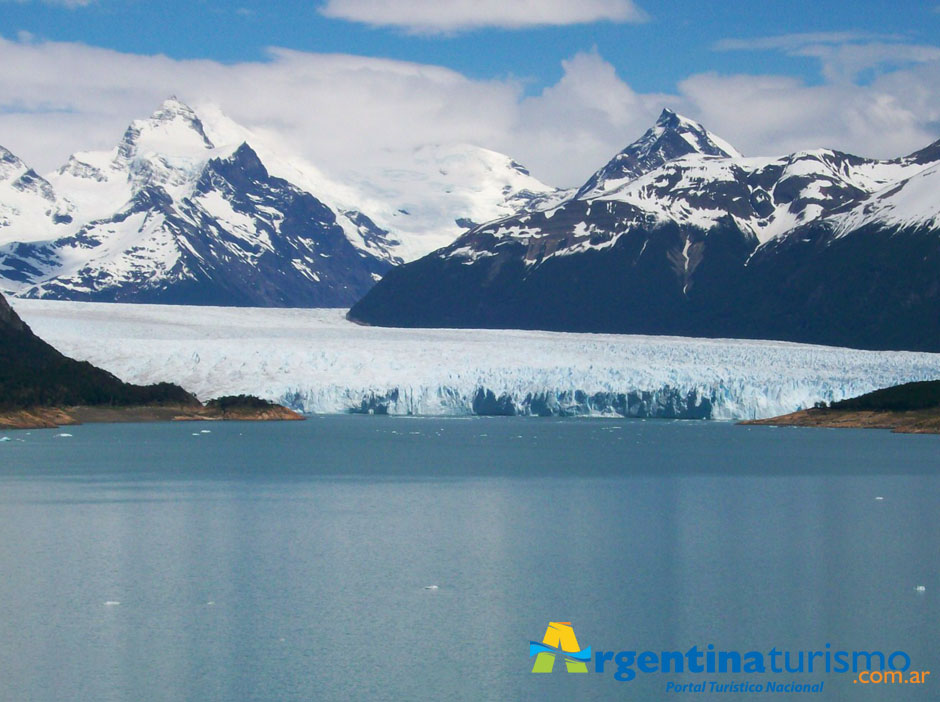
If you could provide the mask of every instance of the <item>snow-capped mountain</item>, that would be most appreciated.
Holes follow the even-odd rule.
[[[81,300],[275,306],[350,306],[391,267],[445,245],[477,223],[506,215],[557,192],[536,180],[508,157],[473,146],[429,147],[410,155],[404,166],[379,172],[371,182],[361,175],[341,181],[274,147],[208,105],[206,121],[187,105],[172,97],[147,119],[134,121],[111,151],[75,153],[60,169],[43,179],[8,151],[0,150],[0,289],[18,296]],[[405,235],[390,235],[386,223]]]
[[[936,163],[897,183],[892,183],[826,216],[796,228],[758,248],[749,261],[739,291],[749,302],[736,316],[736,328],[745,330],[749,336],[784,335],[788,338],[814,338],[830,343],[842,343],[845,338],[855,345],[882,348],[940,350],[940,163]],[[725,315],[731,308],[730,300],[724,302]]]
[[[58,226],[64,226],[72,222],[71,204],[58,198],[52,185],[9,151],[0,146],[0,242],[16,231],[26,240],[31,234],[43,233]]]
[[[543,183],[531,175],[526,168],[504,154],[469,144],[426,145],[406,152],[390,151],[375,158],[384,164],[365,173],[347,172],[343,178],[355,192],[355,200],[382,227],[393,232],[401,243],[394,251],[407,263],[451,243],[464,232],[483,223],[506,217],[521,211],[541,207],[564,192]]]
[[[699,124],[665,108],[654,126],[638,140],[628,146],[597,172],[577,191],[575,197],[582,199],[601,195],[659,168],[667,162],[692,154],[720,157],[740,157],[739,153],[727,142],[706,130]]]
[[[216,143],[250,142],[271,173],[313,193],[337,210],[359,210],[365,212],[381,228],[394,233],[393,253],[407,263],[451,243],[460,235],[478,224],[505,217],[527,208],[535,208],[562,198],[566,192],[542,183],[509,156],[472,144],[431,144],[416,148],[388,148],[370,158],[368,166],[352,163],[345,171],[328,173],[291,150],[289,146],[275,141],[269,132],[260,135],[228,118],[213,104],[198,107],[207,136]]]
[[[620,153],[577,191],[560,200],[475,228],[444,249],[393,272],[350,311],[351,318],[367,323],[404,326],[512,327],[563,330],[771,338],[883,348],[940,348],[937,265],[932,264],[940,237],[937,224],[936,169],[940,161],[940,142],[904,158],[880,161],[823,149],[774,158],[746,158],[699,124],[665,110],[653,128]],[[909,326],[888,330],[888,319],[897,312],[878,312],[892,304],[901,305]],[[866,300],[864,310],[851,300]]]
[[[843,236],[868,225],[897,227],[901,230],[923,226],[933,228],[940,226],[940,148],[936,160],[930,166],[899,182],[874,193],[849,209],[832,216],[830,220],[837,236]]]
[[[395,241],[363,213],[333,209],[311,193],[270,174],[248,142],[218,146],[212,142],[197,114],[179,100],[171,97],[149,119],[132,122],[113,151],[78,153],[45,181],[27,169],[11,183],[31,199],[4,199],[17,214],[0,233],[0,272],[3,287],[25,297],[175,303],[274,306],[344,306],[354,301],[399,260],[392,252]],[[12,176],[24,169],[14,157],[3,160]]]

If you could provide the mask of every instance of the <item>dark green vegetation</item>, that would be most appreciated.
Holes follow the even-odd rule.
[[[201,405],[195,397],[180,387],[169,383],[141,386],[125,383],[113,375],[86,362],[79,362],[65,356],[37,337],[19,317],[0,295],[0,409],[20,409],[42,407],[165,405]]]
[[[838,428],[870,428],[887,429],[899,433],[940,434],[940,380],[909,383],[879,390],[854,398],[834,402],[829,405],[819,403],[813,408],[774,418],[748,421],[741,424]]]
[[[940,408],[940,380],[915,382],[878,390],[858,397],[831,403],[829,408],[835,410],[882,411],[912,411],[936,408]]]
[[[206,404],[206,408],[225,412],[235,410],[243,410],[248,409],[252,410],[271,409],[279,407],[278,405],[263,399],[250,395],[241,394],[241,395],[224,396],[210,400]]]

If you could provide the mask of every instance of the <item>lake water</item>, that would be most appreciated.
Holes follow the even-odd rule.
[[[0,443],[0,700],[122,700],[660,700],[703,696],[666,692],[667,682],[825,683],[822,694],[729,695],[735,699],[930,700],[940,699],[940,613],[939,436],[897,436],[875,431],[750,428],[703,422],[524,419],[419,419],[339,416],[292,423],[93,425],[57,430],[6,433],[13,441]],[[541,641],[549,621],[571,622],[582,649],[686,652],[692,646],[728,651],[901,650],[938,678],[920,686],[856,685],[853,674],[640,674],[631,682],[617,682],[609,663],[605,674],[569,675],[560,659],[552,675],[532,675],[529,640]]]

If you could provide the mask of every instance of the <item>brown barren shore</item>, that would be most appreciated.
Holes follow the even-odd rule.
[[[257,408],[247,408],[241,407],[226,409],[188,405],[161,405],[153,406],[109,407],[103,406],[82,406],[62,408],[35,408],[19,410],[0,410],[0,429],[24,429],[47,428],[88,423],[126,423],[180,421],[296,421],[304,419],[303,415],[280,405]]]
[[[768,419],[752,420],[739,422],[744,425],[789,426],[832,428],[862,428],[887,429],[897,433],[929,434],[940,433],[940,409],[935,408],[922,410],[904,411],[889,411],[822,409],[814,408]]]

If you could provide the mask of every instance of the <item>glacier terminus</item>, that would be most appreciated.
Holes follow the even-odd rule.
[[[344,309],[296,309],[195,307],[12,299],[11,304],[33,330],[69,356],[96,364],[132,383],[149,383],[164,379],[184,386],[202,399],[222,394],[251,393],[309,414],[363,413],[401,415],[486,415],[617,416],[733,420],[769,417],[903,383],[940,377],[940,354],[859,350],[771,341],[508,330],[378,328],[347,322]]]

